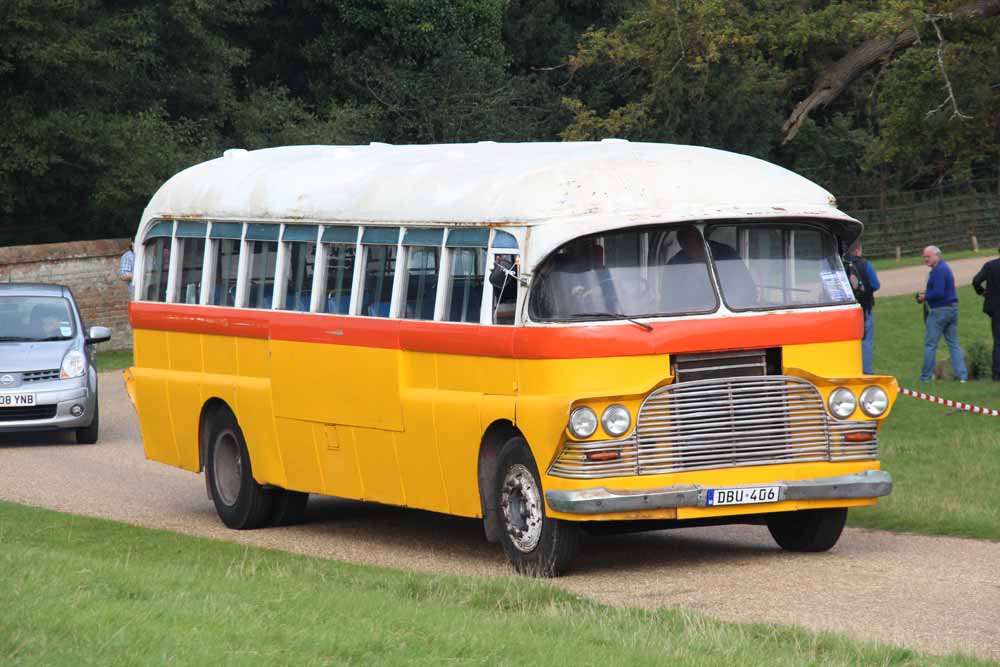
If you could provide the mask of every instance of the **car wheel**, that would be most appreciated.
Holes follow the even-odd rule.
[[[96,444],[99,438],[99,427],[100,421],[99,408],[99,404],[95,396],[94,411],[93,418],[89,426],[76,429],[75,434],[75,439],[78,444]]]
[[[218,514],[225,525],[234,529],[253,529],[266,524],[270,518],[271,495],[253,479],[251,463],[243,434],[234,416],[229,411],[221,411],[214,415],[209,429],[206,468],[209,490]]]
[[[304,522],[306,509],[309,497],[308,493],[279,489],[271,490],[272,498],[272,506],[270,520],[271,525],[278,526],[294,525]]]
[[[800,552],[818,552],[828,550],[834,546],[839,539],[845,524],[847,515],[847,508],[804,510],[775,514],[767,518],[767,526],[775,542],[784,550]]]
[[[575,555],[579,539],[579,530],[575,523],[549,518],[546,514],[543,491],[535,462],[525,440],[518,436],[508,440],[501,449],[494,488],[501,526],[500,541],[511,564],[517,572],[534,576],[548,577],[557,576],[567,569]]]

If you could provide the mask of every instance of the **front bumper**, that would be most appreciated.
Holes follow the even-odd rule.
[[[55,406],[54,415],[49,417],[22,419],[11,419],[3,414],[4,408],[0,408],[0,433],[80,428],[91,425],[96,405],[96,393],[89,390],[85,375],[84,378],[38,383],[42,386],[21,387],[17,391],[29,391],[35,394],[35,406]],[[85,409],[80,416],[71,415],[71,410],[74,405],[82,405]]]
[[[578,490],[551,490],[546,492],[546,501],[553,511],[578,515],[605,514],[686,507],[707,507],[707,497],[709,488],[698,485],[678,485],[652,489],[632,490],[609,490],[603,487]],[[860,473],[831,477],[757,484],[746,486],[779,486],[778,501],[851,499],[887,496],[892,490],[891,474],[881,470],[868,470]]]

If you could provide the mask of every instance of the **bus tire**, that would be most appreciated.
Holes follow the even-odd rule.
[[[768,529],[776,543],[785,551],[806,552],[819,552],[829,550],[837,543],[844,527],[848,512],[847,508],[831,508],[786,512],[772,515],[767,518]]]
[[[279,489],[273,489],[272,494],[272,504],[270,522],[272,526],[285,526],[303,523],[305,519],[305,513],[309,497],[308,493]]]
[[[558,576],[567,569],[575,555],[579,539],[578,526],[574,523],[547,517],[542,487],[536,464],[525,440],[518,435],[507,440],[500,451],[494,489],[501,527],[500,541],[511,564],[518,573],[542,577]]]
[[[220,519],[227,527],[240,530],[257,528],[266,524],[270,518],[271,495],[253,479],[251,463],[243,434],[234,416],[227,409],[215,413],[210,424],[206,466],[206,472],[210,493]]]

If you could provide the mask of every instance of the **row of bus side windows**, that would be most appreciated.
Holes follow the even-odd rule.
[[[398,293],[398,316],[404,319],[433,320],[441,307],[440,320],[455,322],[479,322],[487,268],[486,228],[480,231],[484,246],[442,244],[443,230],[404,230],[419,239],[437,241],[435,245],[376,243],[358,243],[356,228],[342,228],[331,234],[341,241],[321,242],[303,239],[317,237],[316,226],[296,226],[293,240],[248,239],[249,234],[234,234],[233,228],[242,229],[239,223],[222,223],[228,226],[228,237],[212,238],[173,237],[162,232],[170,227],[159,227],[160,234],[144,243],[143,300],[269,309],[276,306],[284,310],[349,315],[357,288],[355,314],[389,318],[397,278],[404,283]],[[492,320],[499,324],[513,324],[517,288],[514,284],[493,296]],[[179,273],[173,293],[168,290],[171,269]],[[517,247],[513,237],[501,231],[507,247]],[[450,289],[439,296],[439,285],[444,276]],[[241,271],[246,277],[242,295],[238,293]],[[179,261],[170,259],[172,247],[180,256]],[[355,272],[360,272],[360,289],[355,286]],[[313,299],[314,284],[320,291],[319,299]],[[497,255],[513,261],[515,254]],[[385,229],[376,228],[380,238],[385,236]],[[156,225],[170,225],[167,220]]]

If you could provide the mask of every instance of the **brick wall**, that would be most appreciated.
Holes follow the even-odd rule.
[[[110,342],[101,345],[101,349],[123,349],[132,347],[131,335],[127,327],[128,320],[127,311],[128,300],[127,287],[117,276],[120,257],[127,247],[129,239],[99,240],[0,248],[0,282],[39,282],[66,285],[74,293],[87,326],[102,325],[113,329]]]

